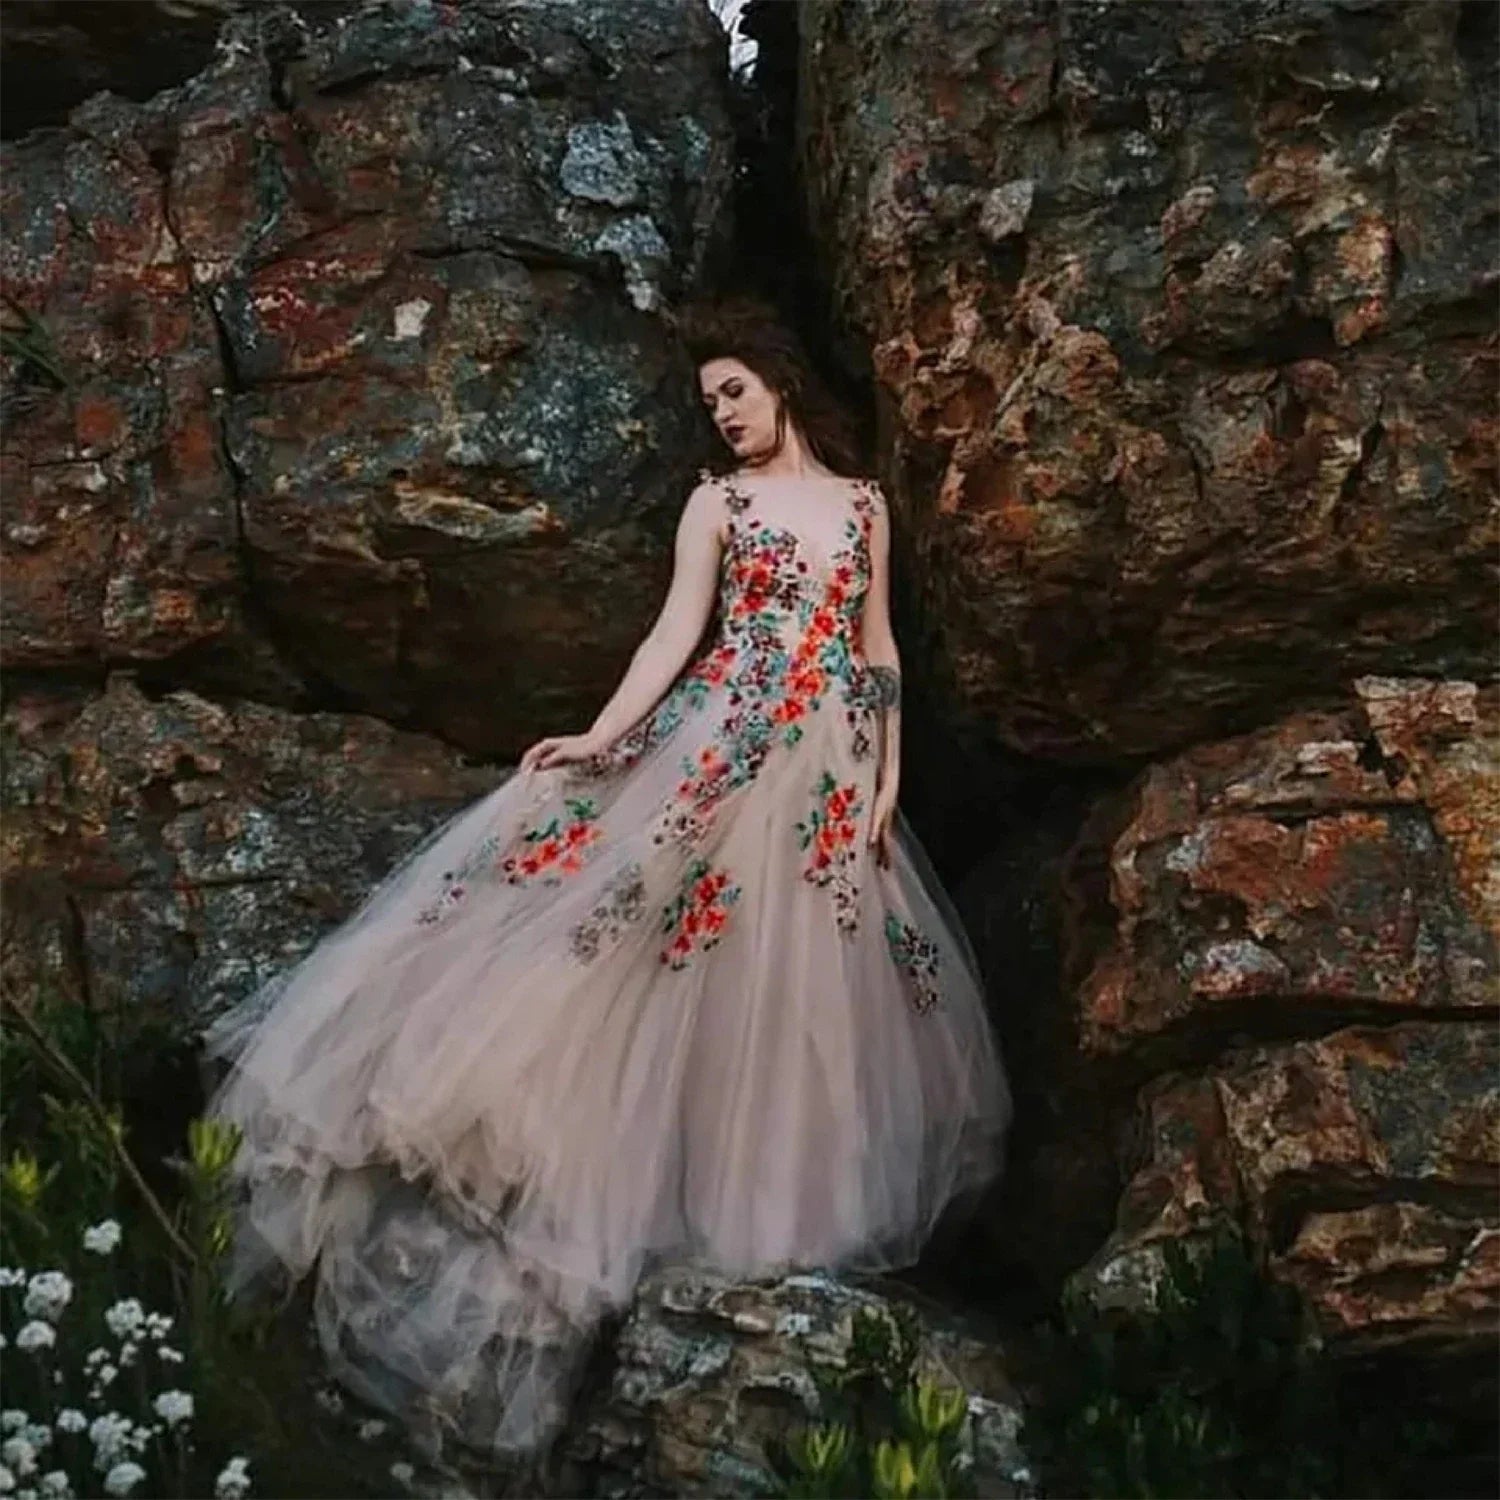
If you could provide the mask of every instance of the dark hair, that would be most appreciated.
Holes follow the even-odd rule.
[[[852,477],[861,475],[863,467],[850,422],[811,364],[798,340],[769,305],[744,295],[690,304],[676,316],[678,334],[696,369],[714,358],[736,358],[751,370],[778,396],[778,445],[784,440],[786,419],[794,421],[816,458],[835,472]],[[707,466],[714,471],[732,469],[739,462],[716,441],[715,454]]]

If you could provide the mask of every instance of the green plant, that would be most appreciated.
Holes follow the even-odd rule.
[[[66,388],[70,383],[55,351],[50,333],[43,319],[11,298],[6,297],[6,322],[0,325],[0,354],[17,361],[22,372],[34,372],[58,388]]]
[[[322,1386],[322,1370],[305,1337],[305,1307],[243,1305],[226,1300],[222,1275],[232,1236],[233,1167],[240,1141],[232,1127],[183,1111],[175,1120],[151,1117],[149,1136],[176,1144],[164,1160],[136,1160],[131,1112],[118,1092],[122,1080],[148,1076],[150,1059],[121,1044],[108,1023],[67,1003],[5,992],[0,1047],[7,1155],[0,1165],[0,1328],[5,1352],[5,1408],[0,1414],[0,1491],[65,1497],[93,1495],[213,1496],[237,1500],[251,1490],[282,1495],[387,1495],[411,1473],[382,1439],[388,1427]]]
[[[1064,1297],[1058,1321],[1037,1331],[1036,1370],[1020,1441],[1044,1474],[1044,1485],[1060,1493],[1106,1497],[1160,1497],[1385,1495],[1400,1493],[1411,1461],[1441,1445],[1444,1435],[1429,1424],[1370,1413],[1350,1398],[1337,1364],[1323,1356],[1313,1320],[1295,1290],[1264,1276],[1234,1229],[1223,1224],[1192,1250],[1173,1241],[1163,1247],[1163,1269],[1153,1312],[1132,1314],[1100,1310],[1075,1288]]]
[[[873,1497],[877,1500],[945,1499],[973,1495],[962,1431],[967,1409],[967,1394],[959,1387],[946,1387],[917,1373],[918,1325],[913,1310],[896,1303],[885,1310],[860,1309],[853,1318],[849,1356],[841,1369],[812,1369],[824,1421],[795,1429],[768,1453],[775,1476],[774,1493],[795,1500],[817,1500],[821,1497]]]

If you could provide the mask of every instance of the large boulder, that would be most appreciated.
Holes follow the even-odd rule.
[[[900,5],[857,0],[802,9],[802,169],[836,315],[868,348],[885,409],[886,467],[911,581],[949,707],[1027,752],[1082,761],[1157,754],[1333,699],[1362,671],[1466,677],[1490,667],[1496,482],[1496,10],[1488,6],[1354,0],[1251,0],[1236,5],[1098,4],[1078,0]]]
[[[1245,737],[1199,747],[1149,769],[1096,827],[1108,831],[1107,901],[1080,899],[1070,959],[1077,975],[1080,1040],[1086,1052],[1128,1052],[1156,1041],[1249,1032],[1307,1032],[1349,1017],[1394,1021],[1425,1013],[1480,1016],[1500,1006],[1500,864],[1500,695],[1467,684],[1366,678],[1357,685],[1358,702],[1343,713],[1302,714]]]
[[[1329,1339],[1352,1350],[1486,1350],[1500,1312],[1500,1220],[1493,1187],[1500,1168],[1500,956],[1500,694],[1461,683],[1364,679],[1348,712],[1299,715],[1257,734],[1199,748],[1147,772],[1081,843],[1072,868],[1072,948],[1079,1052],[1124,1086],[1143,1078],[1115,1230],[1079,1278],[1099,1301],[1138,1304],[1153,1297],[1167,1240],[1199,1241],[1223,1218],[1238,1225],[1270,1271],[1304,1290]]]
[[[857,1362],[857,1318],[888,1322],[903,1303],[914,1313],[918,1338],[913,1369],[919,1376],[968,1393],[968,1412],[961,1434],[975,1493],[995,1497],[1031,1494],[1032,1475],[1018,1441],[1023,1415],[1003,1347],[941,1308],[912,1303],[909,1290],[815,1272],[747,1283],[701,1268],[680,1266],[644,1278],[611,1349],[612,1372],[600,1391],[585,1404],[569,1436],[569,1449],[594,1494],[700,1496],[765,1494],[772,1479],[766,1442],[787,1438],[794,1427],[827,1418],[815,1376],[834,1377]]]
[[[185,690],[153,700],[121,673],[98,695],[20,694],[7,705],[3,720],[3,964],[8,984],[41,1001],[86,1004],[122,1039],[145,1032],[180,1038],[281,971],[358,905],[368,891],[435,823],[498,784],[497,771],[464,765],[450,748],[364,716],[292,713],[249,703],[217,705]]]
[[[722,235],[731,169],[723,33],[695,1],[481,4],[274,8],[231,19],[207,70],[143,105],[102,94],[73,112],[66,130],[40,132],[5,150],[1,266],[15,337],[7,363],[5,655],[13,670],[142,662],[164,680],[294,703],[342,704],[436,731],[473,750],[510,754],[539,733],[587,722],[661,600],[672,529],[698,455],[692,386],[658,310],[695,284]]]

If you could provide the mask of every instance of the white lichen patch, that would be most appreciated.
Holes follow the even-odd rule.
[[[432,310],[432,303],[423,298],[417,298],[397,306],[394,311],[394,337],[398,340],[410,340],[420,338],[427,319]]]
[[[594,241],[593,250],[599,254],[611,254],[618,258],[624,271],[627,294],[639,311],[654,311],[661,302],[660,276],[670,263],[670,249],[653,220],[644,215],[633,215],[608,225]]]
[[[642,196],[641,181],[646,164],[623,114],[617,111],[612,121],[583,121],[573,126],[568,133],[568,146],[560,168],[560,180],[565,191],[573,197],[620,208],[638,205]]]

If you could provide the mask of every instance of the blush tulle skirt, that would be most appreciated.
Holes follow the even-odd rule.
[[[451,1438],[502,1458],[536,1452],[560,1431],[600,1317],[626,1305],[641,1274],[661,1263],[695,1263],[749,1276],[809,1268],[884,1270],[912,1264],[943,1211],[997,1176],[1012,1105],[971,952],[958,919],[908,825],[897,815],[892,862],[881,867],[864,841],[875,771],[843,711],[816,714],[763,755],[725,754],[714,712],[659,713],[629,756],[514,775],[443,823],[397,865],[354,914],[292,967],[216,1020],[204,1036],[208,1056],[227,1063],[208,1109],[242,1130],[231,1288],[310,1275],[318,1333],[335,1375],[360,1395],[410,1422],[431,1442]]]

